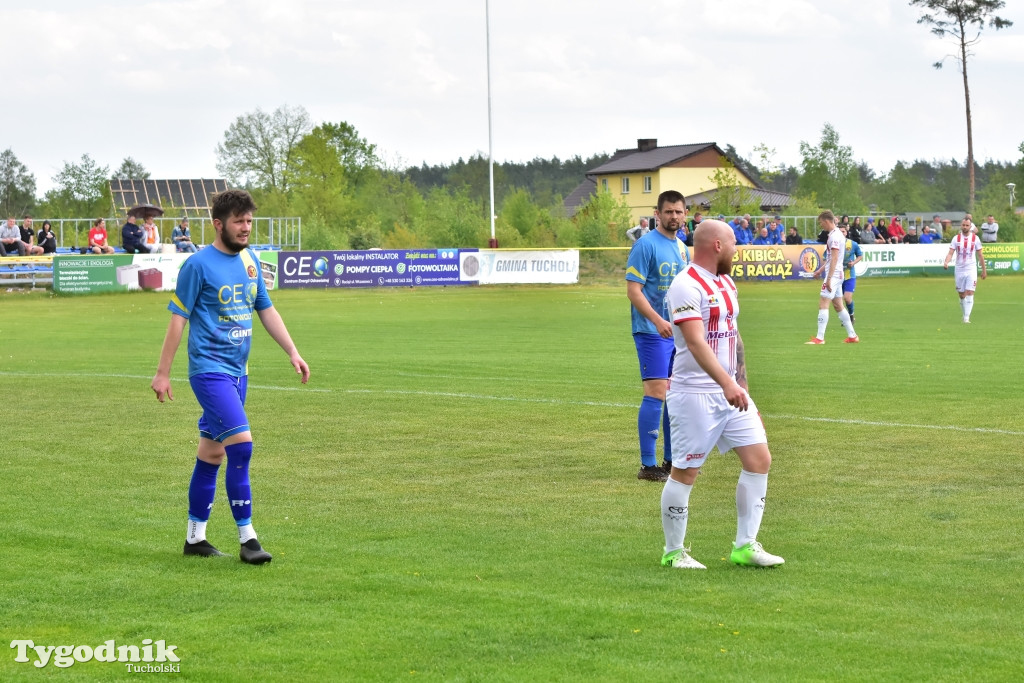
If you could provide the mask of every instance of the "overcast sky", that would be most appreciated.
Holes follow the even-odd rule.
[[[112,170],[130,155],[158,178],[217,177],[215,148],[233,119],[258,107],[270,112],[282,104],[305,106],[315,122],[347,120],[394,166],[447,163],[488,150],[485,0],[0,0],[0,82],[7,100],[0,110],[0,150],[10,147],[36,177],[40,195],[63,164],[86,153]],[[493,149],[496,161],[582,156],[634,146],[637,138],[657,138],[661,145],[707,142],[733,146],[748,158],[760,142],[776,150],[775,163],[799,164],[799,142],[818,142],[825,121],[876,171],[887,172],[897,160],[967,158],[962,81],[954,60],[938,71],[931,64],[954,50],[916,22],[920,11],[899,0],[587,0],[490,0]],[[998,32],[986,29],[969,62],[976,158],[1006,161],[1020,159],[1024,21],[1018,2],[1000,13],[1016,25]]]

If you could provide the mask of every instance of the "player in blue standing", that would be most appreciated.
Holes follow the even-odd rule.
[[[173,399],[170,381],[171,366],[186,323],[190,323],[188,342],[190,384],[203,412],[198,422],[199,440],[197,458],[189,489],[188,525],[184,554],[194,556],[224,555],[206,540],[206,528],[215,497],[217,472],[226,455],[228,463],[225,482],[230,507],[238,528],[241,560],[252,565],[269,562],[273,557],[261,547],[251,521],[252,500],[248,466],[253,452],[252,434],[244,408],[247,385],[247,363],[251,342],[254,311],[271,337],[282,347],[303,384],[308,381],[310,369],[298,352],[281,317],[269,299],[257,257],[248,246],[255,206],[250,195],[244,191],[230,190],[215,196],[211,211],[216,236],[211,246],[187,258],[179,274],[176,290],[167,308],[173,313],[162,347],[159,365],[151,386],[160,402]]]
[[[841,224],[838,229],[846,239],[845,250],[844,276],[842,288],[845,306],[850,316],[851,325],[855,324],[854,304],[853,297],[856,285],[856,276],[855,265],[863,259],[863,251],[858,243],[849,237],[849,227]]]
[[[637,479],[652,481],[665,481],[671,469],[672,454],[668,415],[664,405],[675,350],[672,327],[668,319],[665,297],[673,279],[689,261],[689,253],[684,243],[677,238],[677,233],[685,223],[687,213],[683,195],[672,189],[659,194],[656,212],[657,227],[636,241],[630,253],[626,268],[627,295],[631,303],[632,332],[638,356],[644,395],[638,414],[638,428],[641,464]],[[664,449],[664,466],[658,466],[655,452],[661,424]]]

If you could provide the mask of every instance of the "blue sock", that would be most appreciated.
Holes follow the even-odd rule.
[[[638,427],[641,461],[644,466],[652,466],[657,464],[656,453],[656,445],[659,433],[659,425],[661,417],[663,402],[650,396],[645,396],[639,409],[638,418]]]
[[[249,466],[253,449],[253,442],[238,442],[224,447],[227,454],[227,466],[225,483],[231,511],[237,525],[243,526],[251,523],[251,490],[249,478]]]
[[[849,314],[853,315],[854,313],[854,302],[851,302],[845,305]]]
[[[216,482],[219,466],[202,461],[197,458],[188,493],[189,505],[189,519],[193,521],[202,522],[208,521],[215,498]]]
[[[670,423],[668,411],[666,403],[663,411],[662,424],[662,431],[664,459],[665,463],[670,464],[672,461],[672,455],[671,438]]]

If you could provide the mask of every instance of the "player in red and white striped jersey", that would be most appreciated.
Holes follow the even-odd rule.
[[[981,279],[987,279],[987,273],[986,264],[982,254],[982,244],[977,234],[972,231],[973,223],[968,214],[961,222],[961,231],[952,240],[943,267],[947,269],[951,259],[956,258],[954,274],[956,288],[959,294],[964,323],[970,323],[970,316],[973,306],[978,274],[978,263],[981,267]]]
[[[671,383],[666,400],[671,427],[673,458],[671,471],[662,494],[662,520],[666,543],[661,565],[684,569],[702,569],[706,567],[690,556],[684,545],[691,491],[700,469],[715,446],[722,454],[734,448],[742,466],[736,493],[738,519],[736,539],[729,560],[738,565],[763,567],[783,564],[783,558],[767,553],[756,539],[764,509],[771,458],[762,421],[748,392],[743,343],[736,325],[739,309],[736,286],[729,275],[736,248],[736,236],[725,222],[705,219],[694,233],[693,261],[674,278],[666,296],[676,349]]]

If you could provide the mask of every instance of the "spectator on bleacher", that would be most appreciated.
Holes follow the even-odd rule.
[[[21,233],[14,217],[8,217],[6,222],[0,229],[0,256],[12,255],[15,251],[21,256],[25,256],[27,251],[27,245],[21,240]]]
[[[932,233],[937,241],[942,241],[943,237],[943,231],[944,227],[940,216],[936,214],[933,217],[933,222],[927,227],[930,227]]]
[[[937,235],[931,231],[931,225],[925,225],[919,239],[921,244],[930,244],[940,242],[942,241],[941,236]]]
[[[773,244],[770,239],[767,227],[761,227],[758,236],[753,240],[752,244],[760,246],[769,246]]]
[[[768,231],[768,236],[771,244],[776,245],[782,244],[784,240],[783,235],[784,235],[784,231],[780,223],[777,218],[773,218],[769,222],[767,227]]]
[[[864,225],[860,230],[858,242],[862,245],[875,244],[877,240],[876,236],[877,232],[873,224],[873,219],[868,218],[868,224]],[[855,222],[859,220],[858,217]]]
[[[43,249],[35,243],[35,237],[32,228],[33,218],[29,215],[24,215],[22,226],[20,226],[20,233],[22,242],[26,245],[27,254],[34,256],[44,254]]]
[[[750,226],[747,218],[737,218],[737,226],[734,230],[737,245],[749,245],[753,240],[753,232]]]
[[[94,223],[88,234],[88,250],[97,254],[112,254],[115,250],[108,242],[108,237],[105,225],[105,220],[102,218],[97,218]]]
[[[148,249],[150,253],[155,253],[161,250],[161,245],[159,229],[154,222],[153,216],[147,216],[142,227],[144,234],[143,245]]]
[[[198,250],[195,245],[191,240],[188,217],[183,217],[179,225],[174,228],[172,232],[172,241],[174,242],[177,252],[189,252],[194,253]]]
[[[905,239],[906,233],[902,226],[900,216],[894,216],[890,222],[887,230],[888,238],[888,242],[895,244],[902,243]]]
[[[797,230],[796,226],[791,226],[789,230],[785,240],[785,244],[790,245],[799,245],[803,243],[803,241]]]
[[[52,229],[50,221],[44,220],[37,236],[37,243],[43,250],[43,254],[52,254],[56,252],[56,239]]]
[[[999,226],[997,222],[995,222],[994,216],[990,214],[982,224],[981,227],[981,241],[984,243],[992,243],[997,242]]]
[[[142,228],[136,224],[136,216],[128,214],[125,225],[122,228],[122,245],[126,252],[132,254],[145,254],[150,253],[149,249],[143,244],[144,236],[144,232]]]
[[[848,238],[855,242],[861,243],[861,232],[862,234],[861,218],[858,216],[853,218],[853,220],[848,229]]]
[[[919,244],[920,242],[919,236],[917,235],[917,231],[916,226],[912,225],[909,228],[909,234],[906,235],[904,239],[904,243],[911,244]]]
[[[875,220],[872,216],[867,219],[867,224],[865,227],[865,231],[870,233],[873,239],[873,243],[878,244],[885,244],[888,240],[887,234],[883,234],[882,229],[875,224]],[[884,219],[880,219],[879,225],[881,225]]]

